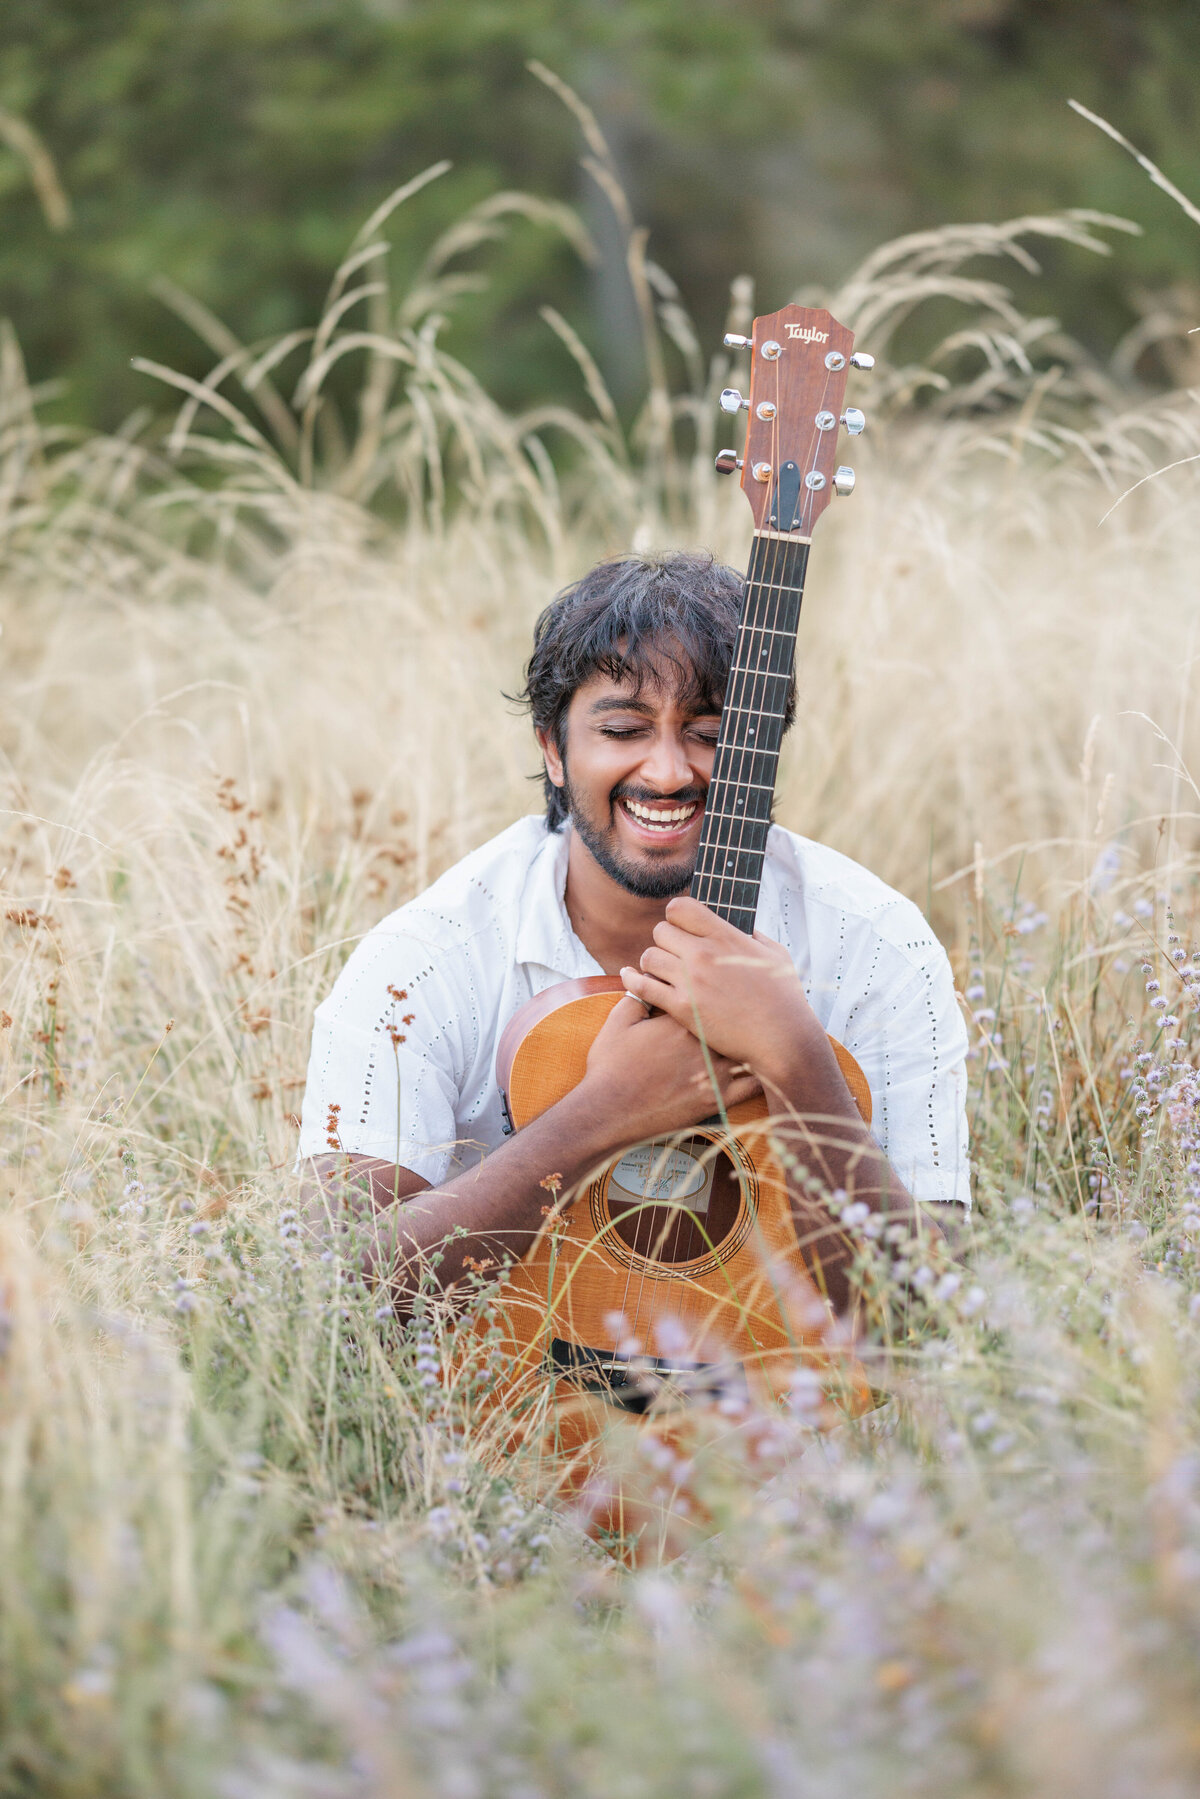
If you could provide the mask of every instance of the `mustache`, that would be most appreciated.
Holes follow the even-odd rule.
[[[705,801],[706,788],[692,786],[667,794],[637,788],[623,782],[613,789],[610,796],[612,802],[619,800],[633,800],[647,805],[685,804]]]

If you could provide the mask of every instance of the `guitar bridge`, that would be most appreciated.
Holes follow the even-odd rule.
[[[630,1356],[572,1343],[552,1337],[545,1364],[547,1373],[570,1380],[583,1392],[597,1396],[621,1410],[643,1414],[660,1395],[689,1400],[748,1396],[745,1376],[741,1364],[692,1362],[641,1354]]]

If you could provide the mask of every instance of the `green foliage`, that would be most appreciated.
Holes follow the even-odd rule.
[[[1060,251],[1049,258],[1048,302],[1086,344],[1110,343],[1139,311],[1139,295],[1176,286],[1175,309],[1194,304],[1200,254],[1162,197],[1147,198],[1136,170],[1064,105],[1071,94],[1110,117],[1186,189],[1200,186],[1197,119],[1200,17],[1174,0],[1044,7],[1029,0],[790,0],[644,0],[616,7],[598,0],[414,1],[118,0],[100,9],[70,0],[9,0],[0,19],[0,110],[34,128],[56,163],[72,212],[65,229],[51,229],[18,148],[0,141],[0,304],[16,325],[36,380],[64,380],[66,416],[111,427],[151,396],[128,360],[137,353],[201,375],[207,352],[151,292],[160,276],[197,297],[249,342],[301,326],[319,310],[328,277],[362,219],[399,183],[443,156],[456,167],[394,226],[393,277],[403,286],[440,230],[474,201],[508,186],[579,202],[604,247],[612,247],[606,204],[578,170],[574,123],[525,67],[536,56],[577,87],[596,109],[657,259],[671,269],[706,341],[716,341],[731,277],[750,271],[767,305],[814,281],[827,285],[879,237],[952,219],[988,219],[1069,204],[1137,214],[1147,223],[1143,244],[1107,275]],[[524,223],[489,260],[487,293],[471,299],[446,339],[504,404],[577,388],[568,357],[527,306],[529,295],[551,301],[583,331],[621,397],[636,394],[642,377],[629,295],[618,273],[592,277],[557,235]]]

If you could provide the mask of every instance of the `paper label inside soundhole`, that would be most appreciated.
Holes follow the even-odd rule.
[[[651,1142],[633,1146],[613,1167],[610,1184],[630,1199],[660,1203],[686,1203],[689,1211],[701,1216],[707,1212],[712,1192],[715,1159],[711,1153],[704,1161],[684,1146]]]

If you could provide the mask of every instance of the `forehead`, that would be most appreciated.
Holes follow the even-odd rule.
[[[678,645],[670,644],[657,649],[643,650],[631,666],[609,665],[596,670],[575,690],[570,707],[572,713],[609,711],[623,707],[653,715],[670,712],[690,717],[713,714],[720,711],[721,695],[707,690],[705,679]]]
[[[609,712],[628,710],[647,716],[674,716],[689,718],[719,713],[720,700],[701,693],[693,671],[668,667],[635,671],[628,670],[619,675],[606,671],[597,671],[577,689],[571,700],[570,711],[574,716],[600,716]]]

